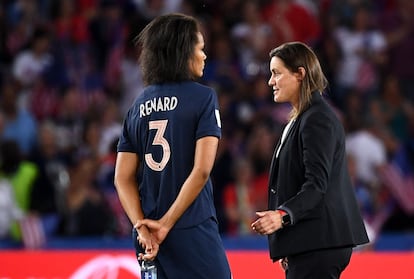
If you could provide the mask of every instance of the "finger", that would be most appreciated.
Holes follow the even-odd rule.
[[[254,227],[256,227],[257,228],[261,219],[260,217],[259,219],[258,219],[251,224],[252,229]]]
[[[137,242],[140,244],[142,244],[144,240],[144,238],[139,236],[139,234],[136,238]]]
[[[151,245],[148,245],[145,249],[145,253],[148,254],[152,253],[153,251],[153,249]]]
[[[146,254],[143,256],[143,260],[147,260],[152,261],[154,260],[156,255],[154,254]]]
[[[256,215],[260,217],[261,217],[265,216],[266,212],[264,211],[260,211],[262,212],[256,212]]]
[[[256,224],[256,226],[252,226],[252,230],[256,232],[257,234],[261,234],[260,230],[260,226],[259,228]]]
[[[137,237],[137,241],[139,245],[145,249],[145,244],[143,240],[143,239],[138,236]]]
[[[150,253],[146,253],[143,255],[143,259],[146,260],[151,260],[151,261],[155,259],[155,258],[158,253],[158,249],[155,249],[154,247]]]
[[[252,228],[257,234],[261,234],[261,228],[259,224],[254,224],[256,225],[252,226]]]

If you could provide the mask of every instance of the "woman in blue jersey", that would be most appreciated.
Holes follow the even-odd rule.
[[[216,91],[193,81],[202,76],[206,57],[204,50],[204,41],[198,21],[192,17],[181,14],[168,14],[156,18],[145,27],[138,36],[138,42],[141,48],[140,61],[146,86],[129,110],[124,120],[123,131],[118,144],[118,152],[115,173],[115,184],[122,205],[135,229],[137,255],[139,260],[155,260],[159,278],[232,278],[228,262],[219,233],[214,205],[212,184],[209,175],[214,164],[221,128]]]

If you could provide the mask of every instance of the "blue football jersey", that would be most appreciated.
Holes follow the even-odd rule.
[[[169,208],[176,198],[183,184],[193,168],[195,152],[195,146],[197,139],[207,136],[221,137],[221,126],[218,103],[216,93],[213,89],[195,82],[187,82],[147,86],[136,100],[124,119],[123,130],[118,143],[118,152],[132,152],[137,154],[140,162],[140,166],[138,184],[144,213],[146,218],[155,219],[161,218]],[[200,223],[206,219],[215,215],[212,184],[209,178],[207,183],[197,198],[178,221],[176,227],[189,227]]]

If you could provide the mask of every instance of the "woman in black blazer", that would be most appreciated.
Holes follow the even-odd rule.
[[[292,106],[290,118],[276,147],[270,169],[268,211],[257,212],[258,219],[250,226],[259,234],[268,235],[270,256],[273,261],[280,260],[288,279],[309,278],[321,279],[328,278],[339,278],[341,273],[349,263],[353,247],[369,242],[348,172],[345,149],[345,135],[343,127],[333,111],[323,98],[322,93],[327,85],[327,81],[322,71],[317,57],[307,45],[299,42],[292,42],[281,45],[270,52],[270,66],[271,76],[268,84],[273,88],[274,102],[289,102]]]

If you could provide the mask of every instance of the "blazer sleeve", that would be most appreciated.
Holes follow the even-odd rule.
[[[313,112],[303,117],[299,127],[300,143],[298,144],[299,152],[302,156],[301,160],[304,167],[304,181],[300,188],[299,192],[280,206],[281,209],[285,209],[290,214],[292,224],[306,215],[313,209],[314,209],[323,198],[328,189],[332,165],[333,165],[334,155],[338,140],[338,136],[336,132],[338,124],[328,115],[323,112]]]

